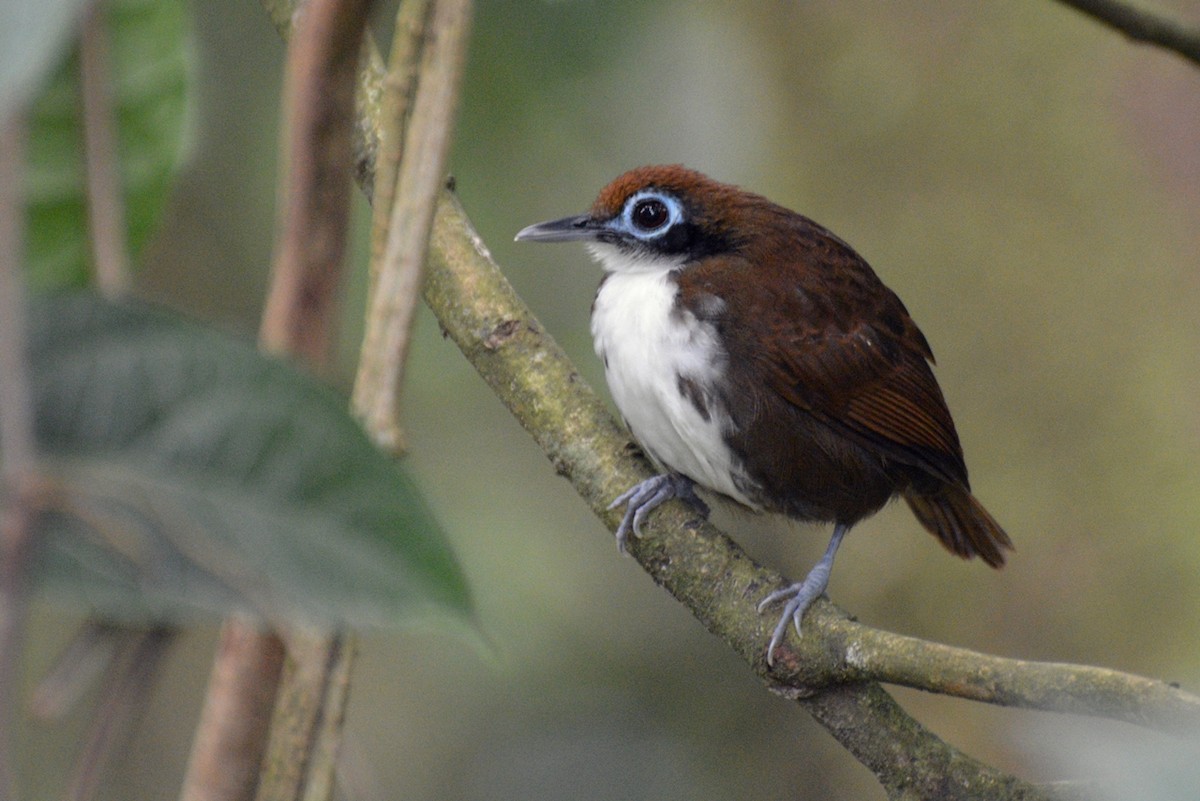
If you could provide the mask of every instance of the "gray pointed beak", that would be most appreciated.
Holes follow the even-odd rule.
[[[514,238],[518,241],[558,242],[588,240],[595,239],[604,228],[587,213],[531,225],[519,231]]]

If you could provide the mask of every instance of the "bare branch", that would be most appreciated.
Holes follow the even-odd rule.
[[[371,0],[311,0],[300,12],[304,17],[289,48],[285,103],[286,164],[280,194],[282,209],[278,251],[260,333],[260,343],[265,350],[298,356],[315,369],[323,367],[333,335],[333,322],[349,217],[349,174],[354,160],[354,99],[359,73],[358,64]],[[243,801],[258,792],[267,798],[290,798],[285,776],[272,772],[259,779],[271,712],[279,686],[285,644],[279,638],[234,618],[226,622],[184,788],[184,801]],[[309,766],[316,739],[336,750],[319,728],[327,715],[280,718],[286,731],[276,733],[270,742],[281,749],[269,763]],[[330,681],[331,660],[319,648],[292,655],[307,678],[312,670]],[[295,689],[320,710],[329,702],[326,693],[308,693]],[[339,637],[325,643],[326,651],[342,648]],[[224,760],[231,759],[240,769],[231,771]],[[344,688],[336,703],[345,704]]]
[[[247,621],[230,619],[223,627],[183,785],[180,801],[249,801],[256,792],[269,723],[283,661],[284,649],[281,639],[263,633]]]
[[[104,769],[124,743],[130,731],[146,707],[147,689],[152,683],[162,658],[167,652],[175,631],[164,626],[146,630],[122,629],[113,668],[108,671],[100,696],[102,701],[65,795],[69,801],[85,801],[96,797]]]
[[[15,111],[9,119],[0,118],[0,494],[6,495],[0,515],[0,799],[16,797],[13,753],[19,678],[17,663],[24,635],[28,585],[26,573],[34,514],[35,444],[34,412],[27,364],[25,298],[22,269],[23,261],[25,212],[22,195],[26,127],[23,115]]]
[[[291,632],[286,639],[287,651],[283,677],[270,730],[271,736],[262,770],[263,776],[256,798],[260,801],[291,801],[332,798],[336,760],[349,692],[350,673],[355,655],[355,638],[340,634]]]
[[[119,166],[116,119],[114,104],[109,33],[105,23],[103,0],[93,0],[84,18],[80,42],[80,83],[82,100],[87,206],[92,259],[97,288],[108,297],[118,297],[127,293],[130,282],[124,200]]]
[[[817,602],[806,619],[805,637],[786,641],[776,672],[767,671],[764,655],[770,621],[757,614],[755,604],[767,590],[784,582],[782,577],[753,563],[732,541],[709,524],[691,520],[682,504],[671,503],[659,509],[646,526],[648,537],[635,541],[630,551],[652,578],[688,607],[704,625],[727,642],[773,690],[796,699],[877,776],[892,798],[1047,798],[1072,796],[1071,788],[1034,786],[989,768],[950,747],[906,714],[872,679],[892,681],[990,702],[1109,716],[1171,731],[1188,730],[1199,700],[1164,684],[1101,669],[1006,660],[880,632],[851,621],[828,601]],[[612,497],[653,472],[647,463],[634,455],[626,434],[507,283],[455,200],[448,194],[441,199],[433,225],[425,297],[445,331],[544,450],[552,464],[613,530],[619,516],[606,508]],[[361,120],[358,156],[360,182],[369,187],[379,124]],[[360,93],[369,96],[381,80],[382,69],[368,69],[361,78]],[[1073,694],[1061,689],[1083,676],[1093,687]],[[360,113],[368,118],[378,110],[360,105]],[[1023,675],[1035,678],[1022,686]]]
[[[368,198],[372,196],[377,147],[380,139],[383,115],[381,105],[383,94],[383,66],[376,48],[369,41],[364,48],[365,68],[358,73],[356,86],[355,101],[359,112],[354,119],[355,130],[353,143],[354,155],[354,179]],[[303,5],[303,0],[259,0],[282,39],[290,39],[293,17],[297,9]]]
[[[874,773],[891,799],[922,801],[926,799],[994,799],[1008,801],[1063,800],[1063,795],[1053,789],[1031,785],[966,756],[932,735],[903,711],[893,698],[877,684],[850,684],[834,687],[798,702],[842,745]]]
[[[0,119],[0,378],[0,478],[6,491],[11,491],[11,483],[29,475],[35,468],[34,412],[26,356],[26,312],[23,274],[25,210],[21,190],[24,182],[25,122],[22,115],[14,114],[9,120]]]
[[[404,132],[403,156],[397,176],[376,174],[376,200],[382,200],[391,185],[396,185],[395,201],[390,209],[376,209],[376,224],[381,216],[387,219],[387,237],[382,258],[374,265],[365,334],[352,405],[379,446],[396,453],[402,449],[402,437],[397,415],[412,326],[419,298],[430,230],[451,139],[472,11],[469,0],[436,0],[430,14],[411,117],[405,128],[400,117],[386,121],[383,140],[388,142],[387,131]],[[395,95],[401,93],[409,67],[408,38],[401,34],[399,51],[393,53],[389,82],[398,87],[385,96],[383,109],[394,108],[397,115],[404,114]],[[383,165],[392,164],[398,142],[384,152]]]
[[[830,621],[827,631],[838,652],[847,660],[842,667],[846,680],[866,680],[890,683],[991,704],[1110,718],[1182,736],[1200,737],[1200,698],[1171,684],[1100,667],[1021,660],[990,655],[869,628],[844,618]]]
[[[404,137],[417,88],[417,75],[433,0],[404,0],[398,9],[393,34],[392,48],[382,86],[379,143],[372,194],[371,258],[370,271],[373,284],[386,250],[392,209],[404,146]]]
[[[300,357],[316,368],[324,366],[330,345],[349,216],[349,178],[346,168],[353,160],[354,95],[364,31],[371,0],[312,0],[299,13],[304,17],[288,52],[284,129],[286,162],[280,193],[281,211],[279,241],[260,337],[263,347],[272,352],[285,352]]]
[[[1123,33],[1134,41],[1155,45],[1174,52],[1200,66],[1200,29],[1189,29],[1176,22],[1133,7],[1117,0],[1060,0],[1058,1],[1094,18]]]

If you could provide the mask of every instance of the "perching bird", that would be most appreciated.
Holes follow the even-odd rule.
[[[616,536],[622,550],[631,531],[638,536],[644,516],[667,499],[680,498],[708,511],[694,492],[696,485],[756,511],[780,513],[797,520],[835,524],[826,552],[804,580],[764,597],[758,608],[785,601],[766,653],[770,664],[791,620],[799,633],[804,611],[825,591],[837,549],[848,530],[899,494],[923,525],[953,553],[1000,568],[1011,539],[970,492],[965,463],[953,422],[931,368],[932,350],[902,303],[848,244],[820,225],[765,198],[675,165],[643,167],[627,172],[603,189],[588,213],[530,226],[517,233],[518,241],[585,241],[605,271],[592,308],[591,331],[614,400],[636,440],[665,472],[631,488],[610,506],[627,505]]]

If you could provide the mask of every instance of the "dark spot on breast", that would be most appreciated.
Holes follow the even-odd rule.
[[[707,394],[696,381],[677,374],[677,388],[681,395],[689,401],[697,411],[705,422],[711,422],[711,413],[708,407]]]
[[[711,321],[720,317],[726,311],[726,302],[715,294],[704,292],[697,295],[693,305],[693,312],[698,320]]]

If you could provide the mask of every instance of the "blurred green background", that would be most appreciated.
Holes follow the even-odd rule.
[[[830,596],[869,625],[1021,658],[1089,662],[1200,686],[1200,486],[1197,481],[1200,248],[1200,71],[1167,53],[1135,45],[1051,0],[996,2],[716,2],[479,2],[452,169],[468,212],[506,274],[595,385],[604,384],[588,335],[587,312],[600,273],[578,246],[516,246],[512,234],[528,223],[585,210],[604,182],[637,164],[678,161],[764,194],[825,224],[853,244],[903,299],[932,344],[978,494],[1018,545],[1004,572],[950,558],[902,506],[889,507],[847,539],[831,584]],[[411,442],[409,462],[449,532],[467,574],[493,653],[432,630],[364,638],[350,707],[349,746],[380,799],[883,799],[873,778],[795,706],[768,693],[742,663],[615,549],[613,541],[424,312],[403,411]],[[188,164],[140,279],[141,293],[233,330],[255,331],[272,247],[282,45],[257,3],[211,0],[193,4],[197,72]],[[1034,779],[1066,778],[1095,766],[1072,753],[1083,732],[1162,752],[1165,741],[1134,728],[1000,709],[897,690],[907,709],[953,744],[992,764]],[[190,632],[173,652],[129,753],[107,782],[107,799],[175,796],[207,676],[215,629]],[[755,557],[799,577],[823,551],[828,531],[723,515],[722,522]],[[33,733],[26,744],[25,785],[58,794],[78,723]],[[365,265],[360,241],[347,298],[341,377],[351,376]],[[35,636],[30,674],[46,664],[65,634]],[[1200,24],[1194,1],[1158,0],[1156,8]],[[55,632],[70,619],[60,610],[40,609],[33,631]],[[1108,769],[1133,770],[1115,757],[1099,761]]]

